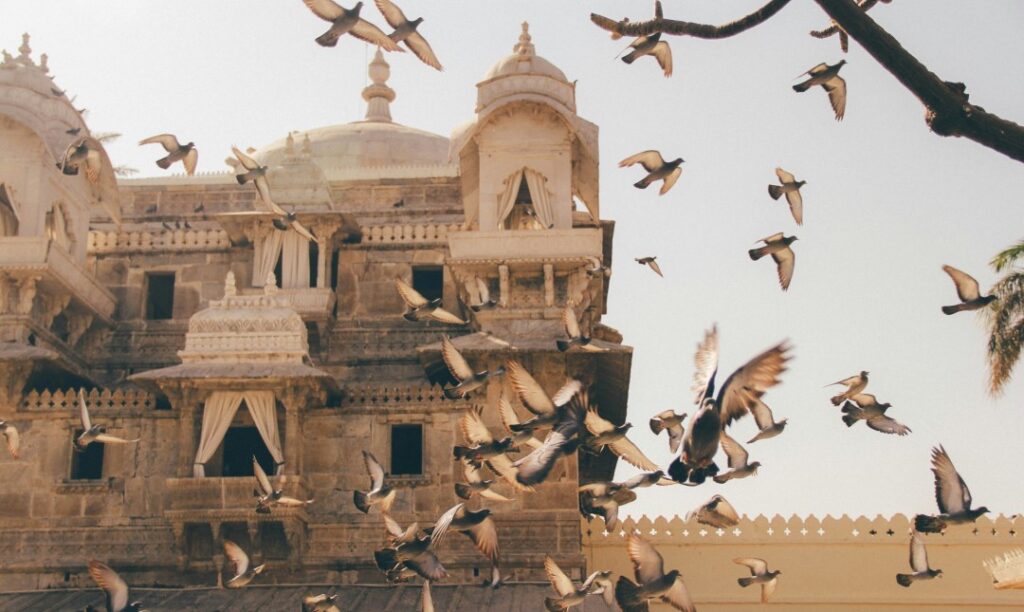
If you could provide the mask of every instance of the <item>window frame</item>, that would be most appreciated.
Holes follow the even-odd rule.
[[[176,271],[160,271],[146,272],[145,277],[142,310],[142,318],[147,321],[169,321],[174,319],[174,296],[177,283],[176,276]],[[171,277],[170,296],[170,303],[169,316],[165,317],[154,317],[151,306],[151,295],[152,279],[157,277]]]
[[[426,477],[426,455],[425,450],[426,434],[426,429],[423,422],[404,422],[402,423],[392,423],[389,428],[389,451],[388,455],[389,463],[389,475],[401,478],[422,478]],[[420,445],[419,450],[419,472],[407,472],[395,473],[395,429],[411,429],[418,428],[419,432]]]

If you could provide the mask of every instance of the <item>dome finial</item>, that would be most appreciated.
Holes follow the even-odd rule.
[[[27,33],[23,33],[22,38],[22,45],[17,49],[21,54],[20,58],[27,59],[29,58],[31,52],[31,48],[29,44],[30,39],[30,35]]]
[[[373,60],[369,63],[368,74],[373,83],[364,89],[362,95],[368,104],[366,115],[366,121],[391,122],[390,103],[396,96],[396,92],[386,84],[390,74],[390,68],[378,46]]]
[[[529,24],[525,20],[522,24],[522,31],[519,37],[518,43],[513,48],[514,53],[524,56],[531,56],[535,55],[535,49],[532,43],[532,38],[529,32]]]

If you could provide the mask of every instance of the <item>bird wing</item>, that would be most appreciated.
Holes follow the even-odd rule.
[[[241,575],[245,574],[249,566],[249,558],[242,548],[230,540],[224,540],[223,547],[225,554],[234,565],[236,575]]]
[[[442,340],[441,351],[442,357],[445,363],[452,375],[461,382],[473,378],[474,372],[465,359],[452,343],[446,335]]]
[[[759,399],[755,398],[750,405],[749,408],[758,427],[761,430],[771,427],[775,424],[771,409]]]
[[[457,325],[463,325],[467,322],[450,312],[442,308],[436,308],[429,313],[429,318],[442,323]]]
[[[949,265],[944,265],[942,268],[952,279],[955,284],[958,297],[963,302],[974,300],[980,298],[980,291],[978,282],[971,276]]]
[[[480,469],[476,467],[464,457],[461,461],[465,478],[469,483],[476,484],[483,481],[483,477]]]
[[[610,487],[615,483],[601,482],[597,482],[578,486],[578,492],[588,494],[594,497],[603,497],[609,493]]]
[[[396,276],[395,281],[395,286],[403,302],[410,308],[419,308],[429,303],[422,295],[411,286]]]
[[[169,153],[175,152],[182,147],[175,136],[171,134],[161,134],[149,137],[140,141],[138,145],[155,144],[159,144]]]
[[[384,49],[390,51],[398,51],[400,50],[396,43],[379,28],[375,25],[361,18],[359,18],[349,31],[349,34],[368,43],[379,46]]]
[[[193,147],[182,160],[186,171],[186,174],[190,176],[194,175],[197,166],[198,158],[198,148]]]
[[[393,28],[397,28],[407,22],[408,20],[400,8],[395,4],[389,0],[375,0],[375,4],[389,25]]]
[[[583,386],[581,381],[574,379],[568,379],[550,399],[556,407],[562,406],[568,404],[576,395],[582,391]]]
[[[631,441],[628,438],[624,437],[608,445],[613,452],[628,463],[640,469],[647,471],[653,471],[658,469],[658,466],[652,461]]]
[[[95,437],[95,441],[106,444],[125,444],[138,442],[138,439],[133,439],[129,440],[108,434],[100,434]]]
[[[489,516],[483,520],[470,528],[467,532],[467,534],[473,542],[478,550],[492,561],[492,563],[496,563],[499,556],[499,550],[498,535],[495,521]]]
[[[587,411],[584,421],[584,425],[591,434],[595,436],[616,430],[614,424],[603,418],[599,415],[596,406],[591,406]]]
[[[511,426],[520,424],[520,421],[511,403],[503,391],[502,392],[498,402],[498,411],[504,427],[508,433],[512,433]],[[532,436],[525,442],[534,448],[540,447],[541,442]]]
[[[5,437],[8,450],[13,459],[18,459],[19,455],[20,441],[20,436],[16,427],[8,423],[3,429],[3,433]]]
[[[781,183],[785,184],[788,183],[792,183],[796,182],[795,176],[780,167],[775,168],[775,172]]]
[[[541,446],[532,451],[527,455],[515,462],[513,466],[517,468],[516,480],[522,485],[531,487],[544,481],[552,470],[557,461],[563,454],[563,450],[571,441],[571,436],[558,429],[564,425],[560,423],[550,431]]]
[[[371,490],[380,490],[383,486],[385,474],[382,467],[373,454],[367,451],[363,451],[364,462],[367,472],[371,479]]]
[[[779,375],[786,370],[787,354],[789,346],[786,342],[782,342],[756,356],[734,372],[726,381],[718,395],[718,402],[723,427],[746,414],[753,399],[761,397],[766,391],[779,383]]]
[[[765,561],[759,558],[734,558],[733,562],[740,565],[743,565],[749,568],[752,576],[764,575],[767,571],[767,565]]]
[[[480,303],[482,304],[486,304],[490,302],[489,288],[487,282],[479,276],[474,276],[476,288],[479,295]]]
[[[747,466],[749,457],[749,453],[723,430],[720,435],[720,444],[727,456],[728,460],[728,467],[732,469],[742,468]]]
[[[401,527],[397,521],[392,518],[388,513],[382,513],[386,531],[390,537],[390,539],[397,540],[405,535],[405,531]]]
[[[634,533],[630,533],[627,540],[627,553],[634,566],[637,581],[642,585],[655,581],[663,577],[664,573],[662,557],[651,544]]]
[[[405,43],[422,62],[440,71],[444,69],[426,39],[418,32],[414,32],[405,39]]]
[[[947,514],[953,514],[962,512],[971,506],[972,498],[970,492],[962,478],[956,470],[944,447],[940,446],[932,449],[932,470],[934,474],[937,504],[941,512]]]
[[[430,582],[429,580],[425,580],[423,586],[422,593],[421,612],[435,612],[431,593]]]
[[[448,576],[447,572],[435,554],[428,550],[416,556],[416,558],[405,561],[405,565],[423,577],[428,580],[440,580]]]
[[[682,171],[682,167],[676,167],[674,170],[664,177],[662,187],[658,195],[663,195],[668,192],[677,181],[681,175]]]
[[[795,267],[795,253],[788,247],[772,253],[772,259],[776,262],[779,282],[780,286],[784,291],[788,289],[792,279]]]
[[[87,431],[92,428],[92,424],[86,404],[84,392],[80,388],[78,395],[80,407],[80,420],[84,431]]]
[[[792,215],[798,225],[802,225],[803,215],[803,208],[802,197],[799,190],[792,190],[785,193]]]
[[[778,232],[778,233],[768,236],[757,241],[758,242],[762,242],[766,244],[782,239],[784,236],[784,232]]]
[[[847,387],[851,387],[861,381],[861,376],[858,374],[836,382],[832,383],[828,386],[842,385]],[[872,398],[875,396],[871,396]]]
[[[664,76],[669,77],[672,75],[673,69],[671,48],[668,42],[664,41],[659,41],[654,47],[651,53],[657,60],[664,72]]]
[[[303,0],[304,4],[315,14],[322,19],[328,21],[332,22],[343,16],[345,12],[343,8],[331,0]]]
[[[273,487],[267,475],[254,456],[253,458],[253,468],[254,476],[259,487],[262,491],[264,495],[270,495],[274,493]]]
[[[581,331],[579,325],[573,306],[570,304],[566,304],[562,314],[562,322],[568,337],[574,339],[581,336]]]
[[[238,147],[232,146],[232,152],[241,164],[246,170],[256,170],[261,167],[258,162],[254,159],[237,148]],[[329,0],[323,0],[332,4],[334,3]],[[306,0],[308,6],[308,3],[315,0]]]
[[[506,370],[514,388],[520,400],[529,411],[538,416],[548,415],[555,411],[556,405],[539,384],[517,360],[509,360],[506,365]]]
[[[544,567],[547,577],[555,591],[562,597],[575,593],[576,589],[574,584],[564,572],[559,567],[555,561],[549,556],[545,556]]]
[[[834,111],[837,120],[842,120],[845,114],[846,100],[846,82],[842,77],[835,75],[824,83],[822,85],[828,93],[830,103]]]
[[[653,257],[646,263],[650,268],[661,277],[664,277],[662,272],[659,265]]]
[[[761,598],[761,603],[766,603],[770,597],[775,591],[777,587],[778,582],[778,578],[776,577],[768,581],[762,583]]]
[[[696,612],[696,608],[686,588],[681,576],[678,576],[670,588],[662,597],[663,600],[673,607],[683,612]]]
[[[435,523],[430,533],[431,542],[429,546],[433,547],[439,544],[445,538],[453,520],[458,516],[462,516],[465,514],[464,503],[458,503],[441,515]]]
[[[273,202],[271,195],[269,183],[265,176],[258,176],[252,180],[261,200],[268,206],[273,213],[283,216],[287,216],[286,212]]]
[[[694,362],[695,366],[694,381],[691,389],[695,394],[693,402],[699,406],[706,394],[713,393],[714,378],[718,365],[718,343],[717,326],[713,325],[710,329],[706,331],[703,340],[697,345],[697,349],[694,355]]]
[[[739,515],[733,506],[722,495],[715,495],[709,503],[717,501],[714,511],[723,516],[729,519],[733,522],[739,522]]]
[[[629,167],[639,162],[648,172],[652,172],[662,167],[665,163],[660,153],[655,150],[647,150],[626,158],[619,163],[619,167]]]
[[[676,426],[667,428],[669,439],[670,452],[675,454],[678,450],[685,433],[684,427],[681,424]]]
[[[859,393],[849,398],[859,407],[863,408],[877,405],[877,399],[873,394]]]
[[[924,541],[917,532],[913,532],[910,544],[910,553],[909,562],[910,566],[915,573],[921,573],[929,570],[929,565],[927,557],[927,553]]]
[[[460,420],[460,428],[466,440],[473,444],[482,445],[491,443],[495,440],[482,420],[481,411],[481,407],[476,407],[470,409],[465,412]]]
[[[100,588],[106,592],[109,606],[113,610],[121,610],[128,606],[129,592],[127,583],[121,578],[117,572],[105,564],[95,560],[91,560],[88,565],[89,574]]]
[[[495,473],[506,481],[516,490],[522,492],[528,492],[533,491],[533,488],[518,481],[517,477],[519,470],[505,453],[485,459],[487,464]],[[540,447],[539,440],[536,447]]]
[[[86,172],[86,176],[90,183],[96,184],[99,180],[99,176],[103,168],[103,158],[97,149],[90,147],[87,152],[85,160]]]
[[[795,78],[798,78],[805,75],[815,75],[820,73],[828,69],[829,67],[827,63],[820,63],[813,67],[804,73]]]
[[[890,434],[895,434],[901,436],[911,433],[911,429],[905,425],[898,422],[894,419],[887,416],[882,415],[871,418],[866,421],[866,425],[870,428],[877,431]]]

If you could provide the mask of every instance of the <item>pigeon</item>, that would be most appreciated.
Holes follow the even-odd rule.
[[[443,323],[454,325],[463,325],[467,322],[441,308],[442,298],[437,298],[429,301],[411,286],[400,278],[395,277],[395,286],[406,308],[402,317],[409,321],[421,321],[425,319],[429,319]]]
[[[852,397],[853,403],[846,401],[841,410],[843,414],[842,420],[849,428],[859,420],[864,420],[868,427],[880,432],[904,436],[912,432],[910,428],[885,415],[885,411],[892,406],[888,403],[879,404],[874,395],[861,393]]]
[[[646,265],[661,277],[664,277],[659,265],[656,263],[657,256],[649,256],[647,257],[639,258],[635,258],[635,261],[641,265]]]
[[[223,547],[226,556],[234,566],[234,576],[227,580],[224,585],[228,588],[241,588],[246,586],[258,575],[265,569],[265,563],[254,567],[250,567],[250,560],[248,556],[240,546],[230,540],[224,540]]]
[[[148,206],[144,209],[144,213],[149,214],[153,214],[157,212],[158,208],[159,207],[155,204]]]
[[[655,32],[655,33],[637,38],[630,44],[631,52],[621,58],[627,64],[631,64],[637,59],[648,55],[654,57],[663,71],[665,77],[671,77],[673,68],[672,63],[672,55],[671,48],[668,42],[660,40],[661,32]]]
[[[971,523],[990,510],[983,506],[975,509],[971,509],[972,497],[966,484],[956,470],[944,448],[940,446],[932,449],[932,470],[934,474],[936,499],[940,514],[936,516],[917,515],[914,522],[916,531],[927,533],[942,533],[949,524],[960,524]]]
[[[606,531],[613,532],[618,528],[618,510],[621,505],[625,505],[636,500],[637,496],[635,492],[623,485],[610,482],[598,482],[583,485],[578,488],[581,512],[584,516],[597,515],[604,519]]]
[[[842,66],[846,64],[846,60],[840,60],[837,64],[831,65],[820,63],[800,76],[809,75],[808,79],[792,87],[795,92],[803,92],[816,85],[821,85],[828,93],[830,102],[835,114],[836,120],[840,121],[844,118],[846,103],[846,81],[838,75]]]
[[[129,602],[129,588],[126,582],[112,568],[97,560],[90,560],[88,564],[89,574],[96,583],[105,593],[105,608],[107,612],[144,612],[140,602]]]
[[[82,452],[91,444],[95,442],[106,444],[125,444],[138,442],[140,439],[135,439],[129,440],[107,434],[107,430],[105,426],[99,425],[92,425],[86,404],[84,392],[80,389],[78,394],[80,407],[80,418],[83,431],[74,441],[74,446],[75,450]]]
[[[585,270],[588,276],[592,278],[598,276],[611,277],[611,268],[603,265],[599,258],[591,256],[587,258],[589,265]]]
[[[162,222],[162,227],[166,230],[170,231],[174,231],[175,227],[166,222]]]
[[[401,51],[396,42],[390,38],[376,26],[359,16],[364,2],[357,2],[351,11],[330,0],[303,0],[304,4],[318,17],[332,24],[328,31],[315,39],[318,44],[325,47],[334,47],[343,34],[349,34],[363,41],[380,47],[387,51]]]
[[[401,582],[406,580],[409,570],[428,580],[441,580],[449,575],[433,551],[435,539],[420,532],[419,526],[415,523],[403,531],[398,524],[385,513],[385,524],[388,534],[388,547],[374,552],[374,559],[377,566],[386,576],[389,582]]]
[[[720,435],[720,444],[728,458],[729,471],[714,476],[713,479],[716,483],[723,484],[731,480],[756,475],[761,463],[756,461],[748,463],[749,453],[723,430]]]
[[[475,466],[469,460],[462,459],[464,473],[467,483],[456,483],[454,485],[457,496],[468,501],[475,495],[488,499],[496,501],[513,501],[492,489],[493,480],[485,480],[479,467]]]
[[[782,572],[778,570],[773,571],[769,571],[766,563],[763,559],[757,558],[735,558],[732,562],[748,567],[751,573],[751,577],[742,577],[737,580],[740,587],[746,587],[755,584],[761,584],[761,603],[767,603],[769,598],[774,592],[777,586],[777,578]]]
[[[978,282],[971,276],[949,265],[944,265],[942,269],[950,276],[956,287],[957,294],[961,302],[960,304],[941,307],[942,312],[947,315],[951,315],[961,311],[969,311],[982,309],[998,299],[995,295],[981,296]]]
[[[803,210],[802,197],[799,190],[802,186],[806,184],[806,181],[796,181],[794,175],[777,166],[775,172],[782,185],[769,185],[768,190],[769,194],[773,200],[777,200],[784,194],[790,208],[791,214],[798,225],[802,225],[803,219],[802,214]]]
[[[784,430],[788,422],[785,418],[777,422],[774,419],[771,409],[759,399],[755,399],[749,407],[759,431],[756,435],[747,442],[749,444],[761,440],[773,438],[781,434]]]
[[[474,275],[472,279],[468,279],[465,283],[465,287],[468,294],[472,297],[474,290],[479,300],[476,304],[468,304],[474,312],[494,308],[498,302],[490,297],[489,288],[486,280]]]
[[[396,43],[402,42],[425,64],[439,71],[444,70],[426,39],[419,33],[417,28],[423,21],[422,17],[409,21],[399,7],[389,0],[375,0],[376,5],[388,23],[394,30],[388,37]]]
[[[203,202],[199,202],[199,203],[195,205],[193,209],[194,213],[201,213],[205,211],[205,206]]]
[[[924,541],[918,533],[914,532],[911,537],[909,548],[909,561],[911,568],[914,573],[910,574],[897,573],[896,580],[899,585],[905,587],[910,587],[913,582],[921,580],[929,580],[942,576],[942,569],[936,570],[930,568],[927,556],[927,552]]]
[[[392,206],[394,208],[401,208],[405,206],[404,198],[401,199],[393,203]]]
[[[562,321],[568,340],[560,339],[556,340],[556,345],[559,351],[564,352],[575,346],[585,351],[592,352],[606,352],[607,348],[602,348],[591,344],[591,338],[582,334],[577,316],[571,303],[567,303],[562,314]]]
[[[338,595],[318,594],[320,595],[308,595],[303,598],[302,603],[302,612],[341,612],[337,605],[338,601]]]
[[[495,440],[482,420],[482,407],[478,406],[466,411],[460,420],[460,427],[465,438],[472,446],[454,446],[453,454],[456,459],[469,461],[474,467],[479,467],[483,461],[503,456],[509,452],[516,452],[517,450],[511,437]]]
[[[18,430],[14,425],[0,419],[0,433],[2,433],[6,441],[6,444],[8,451],[13,459],[17,460],[19,458],[20,438]]]
[[[847,387],[846,391],[829,399],[833,405],[837,406],[859,394],[865,389],[869,381],[868,377],[869,371],[862,371],[858,374],[828,385],[826,386],[842,385]]]
[[[671,410],[666,410],[656,415],[650,419],[650,429],[655,435],[659,435],[663,431],[667,431],[669,439],[669,447],[672,454],[677,453],[684,434],[684,428],[683,424],[687,416],[686,412],[678,414]]]
[[[425,579],[422,589],[421,612],[434,612],[435,610],[433,603],[430,585],[430,581]]]
[[[534,437],[532,431],[528,430],[521,430],[519,418],[511,403],[505,393],[503,388],[498,403],[498,408],[502,423],[507,433],[509,433],[517,446],[527,445],[533,448],[537,448],[541,445],[541,441]]]
[[[86,179],[94,185],[98,184],[103,167],[102,143],[91,137],[83,137],[75,140],[68,146],[61,160],[57,165],[63,174],[73,176],[78,174],[80,169],[84,167]]]
[[[489,586],[496,588],[501,585],[501,576],[498,568],[499,554],[499,545],[496,525],[489,509],[483,509],[476,511],[467,510],[464,503],[459,503],[444,513],[435,524],[431,531],[431,540],[434,545],[443,540],[449,530],[459,531],[469,537],[479,551],[490,560],[492,567],[492,578]]]
[[[777,271],[780,285],[784,292],[789,289],[795,266],[795,255],[790,248],[791,244],[797,240],[796,236],[785,237],[783,232],[779,232],[758,241],[766,245],[747,251],[752,261],[756,261],[769,254],[777,265]]]
[[[297,219],[295,211],[287,212],[272,200],[269,183],[266,175],[268,170],[268,166],[262,166],[254,159],[245,153],[241,152],[237,147],[232,147],[233,152],[244,172],[236,174],[236,180],[240,184],[252,181],[261,200],[277,218],[272,220],[273,227],[280,231],[286,231],[291,228],[309,241],[317,242],[315,236],[303,225]]]
[[[639,189],[644,189],[656,180],[663,180],[663,185],[658,195],[663,195],[669,191],[676,182],[681,174],[682,170],[680,166],[684,161],[681,157],[667,163],[658,151],[652,150],[647,150],[624,159],[619,164],[620,168],[628,167],[638,163],[648,172],[647,176],[633,185]]]
[[[283,494],[281,489],[274,489],[266,473],[253,456],[253,471],[257,486],[254,495],[257,499],[257,505],[256,512],[263,514],[269,513],[272,506],[295,507],[302,507],[312,503],[313,499],[303,501]],[[284,476],[280,482],[284,483]]]
[[[696,608],[689,594],[678,570],[664,571],[664,560],[652,545],[636,534],[630,533],[627,540],[627,551],[635,570],[636,584],[624,576],[620,576],[615,589],[616,600],[625,612],[637,612],[648,609],[646,602],[658,599],[683,612],[696,612]]]
[[[557,598],[549,597],[545,598],[545,607],[550,612],[563,612],[574,606],[581,604],[589,595],[602,594],[607,605],[611,606],[614,601],[614,596],[610,578],[611,572],[603,572],[599,571],[591,573],[582,585],[577,587],[550,556],[546,554],[544,564],[545,573],[554,590],[558,594]]]
[[[198,159],[198,152],[192,141],[182,146],[173,134],[161,134],[140,141],[139,145],[158,143],[164,148],[168,155],[156,161],[157,166],[163,169],[168,169],[174,162],[181,161],[188,176],[194,176]]]
[[[626,435],[632,425],[628,423],[618,426],[600,416],[596,405],[590,404],[584,418],[585,429],[593,436],[587,440],[587,446],[595,450],[599,453],[603,448],[607,448],[616,455],[628,463],[640,469],[650,472],[657,470],[657,465],[646,456]]]
[[[581,415],[585,409],[585,403],[581,402],[579,395],[574,395],[567,405],[556,410],[557,420],[541,445],[522,458],[512,464],[517,470],[514,478],[523,486],[531,487],[545,481],[559,459],[575,451],[579,443],[577,436],[580,428]]]
[[[385,484],[385,474],[383,469],[372,453],[364,450],[363,456],[366,469],[371,479],[371,487],[369,492],[354,491],[354,502],[357,508],[364,513],[369,513],[370,507],[377,505],[384,514],[389,512],[397,494],[396,490]]]
[[[562,410],[582,388],[582,383],[574,379],[568,380],[553,396],[549,396],[540,385],[517,360],[509,360],[505,367],[513,388],[521,402],[535,417],[518,425],[510,424],[510,429],[514,432],[532,431],[540,427],[550,426],[560,421]]]
[[[733,507],[723,496],[716,494],[707,502],[688,514],[685,519],[688,521],[695,518],[699,523],[722,529],[733,527],[737,525],[739,521],[739,516]]]
[[[452,376],[459,382],[454,386],[444,388],[444,394],[450,399],[458,399],[465,398],[468,394],[481,388],[490,378],[502,376],[505,372],[505,368],[499,367],[492,372],[487,369],[476,373],[446,335],[442,339],[441,355]]]
[[[645,488],[656,485],[661,486],[669,486],[677,484],[665,475],[661,469],[649,472],[642,472],[622,482],[621,485],[629,489]]]

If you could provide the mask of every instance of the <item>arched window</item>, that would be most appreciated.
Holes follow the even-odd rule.
[[[13,236],[17,235],[19,222],[9,194],[6,185],[0,183],[0,236]]]
[[[554,216],[546,183],[547,179],[537,171],[524,167],[507,178],[499,202],[499,227],[512,230],[549,229],[554,226]]]

